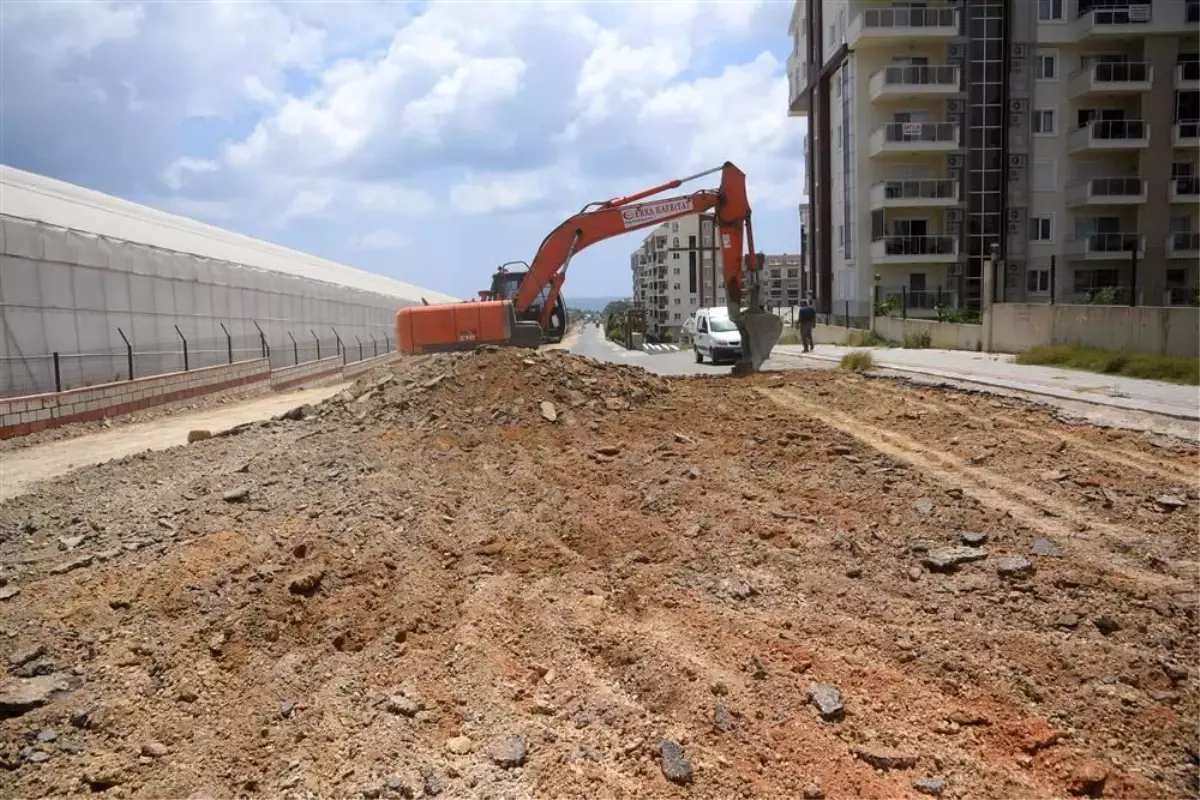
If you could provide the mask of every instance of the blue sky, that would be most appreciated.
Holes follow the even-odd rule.
[[[601,3],[507,2],[184,3],[6,3],[0,10],[0,161],[459,296],[471,297],[501,261],[529,260],[547,231],[589,202],[634,191],[731,160],[748,173],[758,250],[797,251],[803,122],[786,117],[789,2],[658,0]],[[573,260],[566,297],[623,294],[629,291],[628,256],[639,240],[634,233],[596,245]]]

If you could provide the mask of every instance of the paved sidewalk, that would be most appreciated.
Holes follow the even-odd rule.
[[[1058,368],[1016,364],[1012,355],[928,349],[878,348],[853,348],[831,345],[818,345],[812,353],[806,355],[798,345],[777,345],[772,356],[837,362],[850,350],[870,349],[877,365],[890,370],[982,385],[1073,401],[1157,414],[1187,421],[1200,421],[1200,391],[1196,387]]]

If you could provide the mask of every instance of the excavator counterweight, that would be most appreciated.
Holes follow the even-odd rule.
[[[561,288],[573,256],[586,247],[614,236],[661,224],[685,216],[710,211],[714,212],[729,314],[741,334],[742,354],[732,373],[739,376],[759,371],[782,333],[782,320],[761,308],[757,277],[762,267],[762,256],[755,254],[744,173],[728,161],[720,167],[625,196],[587,205],[545,237],[532,262],[524,271],[508,272],[504,264],[496,273],[491,290],[480,292],[481,301],[405,308],[397,313],[397,339],[400,351],[409,354],[468,349],[484,344],[535,347],[541,342],[560,340],[567,324]],[[700,189],[693,194],[648,201],[652,196],[713,173],[721,173],[719,189]],[[743,262],[744,251],[752,255]]]

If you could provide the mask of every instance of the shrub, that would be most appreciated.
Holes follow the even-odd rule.
[[[913,349],[925,349],[931,347],[931,337],[928,332],[923,331],[918,333],[908,333],[904,334],[903,347]]]
[[[864,350],[854,350],[843,356],[839,364],[840,368],[859,373],[868,371],[874,368],[875,364],[871,352]]]

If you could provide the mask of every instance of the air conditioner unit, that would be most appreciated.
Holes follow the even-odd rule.
[[[947,271],[947,275],[950,277],[959,277],[962,273],[962,265],[958,263],[948,264]]]

